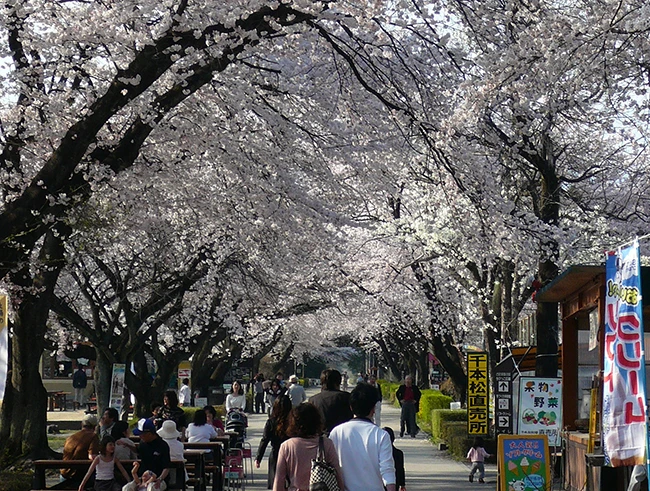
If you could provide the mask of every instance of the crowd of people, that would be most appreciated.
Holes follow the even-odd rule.
[[[354,388],[349,392],[341,389],[344,377],[338,370],[326,369],[321,374],[321,391],[309,399],[297,376],[293,375],[285,382],[281,372],[269,381],[260,373],[251,383],[252,401],[250,412],[268,415],[254,463],[258,469],[270,443],[267,488],[276,491],[298,491],[310,489],[311,462],[317,457],[330,466],[341,490],[405,491],[404,454],[394,447],[395,434],[390,427],[380,428],[382,391],[374,376],[359,377]],[[82,430],[67,438],[64,448],[64,459],[90,458],[92,463],[87,473],[79,473],[71,469],[62,472],[62,480],[79,486],[82,491],[94,475],[94,488],[109,491],[164,491],[172,472],[170,462],[183,459],[183,442],[209,442],[224,433],[224,427],[213,406],[209,405],[195,412],[192,422],[188,425],[181,405],[189,405],[184,393],[180,403],[176,391],[170,390],[164,393],[163,402],[151,404],[151,416],[139,420],[132,433],[141,437],[138,447],[131,441],[128,423],[119,420],[116,409],[106,408],[99,422],[93,414],[83,417]],[[396,393],[401,407],[400,437],[406,432],[415,438],[418,430],[415,418],[421,393],[408,375]],[[235,380],[225,402],[225,411],[245,414],[247,401],[242,384]],[[129,477],[120,461],[140,459]],[[122,488],[115,479],[116,469],[129,482]]]
[[[390,428],[381,428],[379,419],[382,397],[381,389],[373,376],[362,378],[350,392],[342,390],[343,376],[338,370],[328,369],[321,373],[321,391],[307,400],[303,390],[294,389],[298,385],[295,376],[289,378],[290,385],[283,387],[282,376],[277,376],[264,387],[262,377],[255,378],[261,382],[258,393],[265,393],[264,399],[273,401],[270,416],[266,423],[255,460],[258,468],[270,442],[271,448],[268,465],[268,488],[277,491],[297,491],[310,489],[311,462],[319,456],[333,469],[340,489],[345,490],[405,490],[404,454],[393,446],[394,434]],[[410,397],[405,403],[410,405],[419,394],[410,389]],[[410,429],[413,423],[405,422]],[[407,409],[405,416],[410,414]]]

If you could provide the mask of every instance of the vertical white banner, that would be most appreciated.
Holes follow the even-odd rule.
[[[110,399],[109,402],[109,406],[115,408],[120,414],[123,404],[124,387],[125,369],[125,364],[113,364]]]
[[[645,378],[645,362],[642,314],[642,299],[638,240],[632,246],[608,254],[606,266],[604,359],[602,418],[602,439],[606,462],[611,467],[642,465],[646,463],[646,444],[647,440]]]
[[[8,326],[7,328],[8,318],[7,313],[8,303],[6,295],[0,295],[0,401],[4,398],[9,361],[9,347]]]

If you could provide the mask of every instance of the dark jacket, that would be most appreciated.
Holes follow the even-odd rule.
[[[396,487],[405,486],[405,474],[404,453],[400,450],[393,446],[392,448],[396,477]]]
[[[413,390],[413,394],[415,402],[416,411],[419,411],[419,403],[421,396],[421,391],[416,385],[412,385],[411,388]],[[396,393],[396,397],[401,407],[406,389],[406,384],[401,384]]]
[[[87,386],[87,376],[84,370],[80,369],[74,373],[73,378],[73,388],[86,388]]]
[[[270,490],[273,486],[278,454],[281,444],[288,439],[287,437],[276,433],[277,423],[273,420],[269,418],[266,423],[264,428],[263,433],[255,459],[257,462],[261,462],[268,444],[271,443],[271,451],[268,464],[268,479],[267,483]]]
[[[317,407],[321,413],[324,421],[326,432],[328,433],[336,426],[347,421],[351,420],[354,416],[350,407],[350,393],[338,390],[332,390],[322,389],[321,392],[311,397],[309,401]]]

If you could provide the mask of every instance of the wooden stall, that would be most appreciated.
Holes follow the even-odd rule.
[[[570,267],[537,293],[536,302],[559,303],[561,315],[561,355],[563,390],[563,437],[565,449],[564,488],[573,491],[606,489],[612,491],[625,488],[626,476],[629,470],[624,469],[596,468],[588,469],[586,462],[588,435],[589,401],[592,387],[598,388],[603,366],[603,352],[605,293],[605,266],[580,265]],[[643,299],[644,335],[647,354],[650,337],[650,268],[641,267],[642,289],[646,294]],[[600,403],[603,395],[598,390],[598,426],[600,426]],[[599,445],[599,432],[595,436],[595,446]],[[646,374],[649,365],[646,358]]]

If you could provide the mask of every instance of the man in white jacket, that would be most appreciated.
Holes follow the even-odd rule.
[[[289,379],[290,385],[287,391],[287,394],[291,400],[292,407],[296,407],[303,402],[305,402],[307,399],[306,393],[303,387],[299,384],[299,380],[297,375],[292,375]]]
[[[374,424],[372,420],[378,396],[376,388],[366,383],[360,383],[353,390],[350,396],[350,405],[355,417],[351,420],[334,427],[329,436],[336,447],[345,485],[345,491],[396,491],[396,478],[390,436],[383,430]]]

